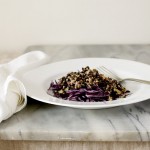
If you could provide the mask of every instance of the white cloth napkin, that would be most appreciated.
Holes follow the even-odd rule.
[[[21,110],[26,106],[27,102],[26,90],[22,82],[17,79],[17,76],[22,74],[22,73],[30,70],[41,65],[46,64],[49,60],[49,56],[44,53],[40,51],[34,51],[25,54],[17,58],[6,64],[4,64],[0,65],[0,122],[10,117],[15,113]]]

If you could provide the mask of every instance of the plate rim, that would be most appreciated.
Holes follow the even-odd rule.
[[[43,100],[35,96],[32,96],[32,95],[27,93],[28,96],[39,101],[44,102],[50,104],[58,105],[60,106],[64,106],[76,108],[81,108],[86,109],[90,108],[90,109],[94,108],[92,109],[99,108],[107,108],[125,105],[131,104],[143,101],[148,99],[150,98],[141,98],[141,100],[130,102],[117,103],[113,104],[112,103],[108,105],[108,104],[104,105],[96,104],[100,102],[86,102],[90,104],[85,105],[79,105],[76,101],[75,103],[77,104],[72,104],[68,103],[70,104],[64,103],[64,102],[65,100],[61,100],[63,99],[53,97],[55,99],[57,99],[63,101],[63,102],[63,103],[60,103],[51,101]],[[143,65],[149,67],[150,67],[150,65],[140,62],[134,60],[130,60],[117,58],[97,57],[85,57],[87,58],[83,57],[85,58],[77,58],[64,60],[50,63],[43,65],[37,68],[34,68],[33,70],[31,70],[32,72],[35,69],[37,69],[42,68],[49,65],[53,65],[61,63],[65,63],[69,61],[75,61],[91,59],[99,59],[104,60],[108,59],[112,61],[120,61],[129,62],[127,63],[131,62],[137,64]],[[85,102],[80,102],[78,103],[83,103],[85,104]],[[51,98],[51,97],[49,94],[50,98]],[[94,105],[91,104],[94,103]],[[71,102],[70,100],[69,102]]]

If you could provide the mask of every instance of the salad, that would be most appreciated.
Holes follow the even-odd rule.
[[[83,68],[81,69],[83,70],[75,72],[71,72],[56,81],[56,80],[51,82],[47,92],[50,95],[52,95],[58,98],[61,98],[65,100],[75,101],[84,102],[95,102],[108,101],[115,100],[118,98],[125,98],[128,94],[129,96],[130,91],[128,90],[116,80],[113,79],[109,77],[107,77],[103,74],[102,74],[95,69],[90,69],[90,67],[88,66]]]

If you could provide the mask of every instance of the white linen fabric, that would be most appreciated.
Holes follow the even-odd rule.
[[[7,119],[13,115],[15,113],[21,110],[25,107],[27,103],[27,99],[26,90],[22,82],[18,79],[17,80],[17,76],[21,76],[22,73],[30,70],[34,68],[42,65],[48,63],[49,59],[48,55],[40,51],[34,51],[25,54],[17,58],[6,64],[1,64],[0,67],[0,122]]]

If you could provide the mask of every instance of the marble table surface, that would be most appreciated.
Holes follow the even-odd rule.
[[[108,109],[90,110],[75,109],[47,104],[28,98],[28,105],[24,109],[7,120],[2,122],[0,125],[0,139],[5,140],[25,140],[60,141],[150,141],[150,100],[138,103],[125,106],[117,107]],[[33,50],[43,50],[51,56],[51,62],[67,59],[73,58],[88,57],[110,57],[126,59],[134,60],[150,64],[150,45],[95,45],[91,46],[83,45],[80,46],[76,45],[68,46],[63,45],[45,46],[40,45],[38,46],[31,46],[26,49],[26,52]],[[12,55],[7,54],[8,58]]]

